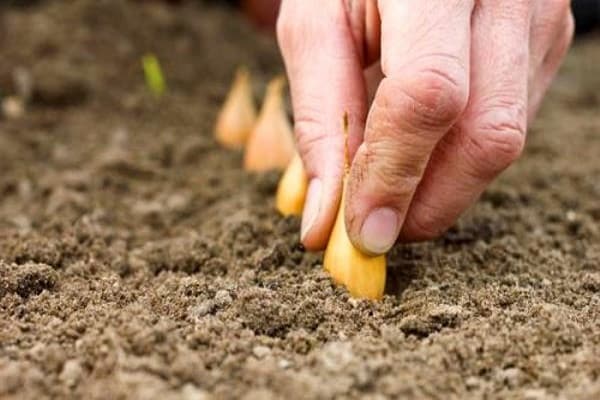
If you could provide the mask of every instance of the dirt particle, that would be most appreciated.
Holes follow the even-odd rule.
[[[465,379],[465,385],[468,390],[474,390],[480,388],[482,381],[480,378],[474,376],[470,376]]]
[[[148,243],[142,247],[134,250],[130,252],[129,263],[133,269],[139,270],[143,270],[147,269],[157,274],[163,271],[183,271],[189,274],[197,272],[205,266],[212,259],[212,245],[198,237],[192,236],[184,236],[171,239]],[[206,269],[210,270],[219,270],[218,266],[213,265]]]
[[[273,209],[273,196],[280,173],[249,174],[241,168],[243,154],[219,149],[213,137],[213,123],[237,65],[245,64],[252,73],[256,94],[284,67],[274,38],[257,34],[229,9],[203,1],[120,1],[37,1],[33,7],[15,9],[10,2],[1,2],[0,87],[26,101],[26,114],[19,120],[2,119],[0,136],[0,399],[57,397],[106,398],[284,398],[356,399],[413,398],[599,398],[597,293],[600,252],[598,161],[600,120],[588,94],[600,92],[598,73],[585,65],[600,65],[598,40],[577,41],[529,134],[524,156],[490,185],[482,197],[445,237],[433,242],[397,245],[390,253],[386,297],[378,303],[354,301],[322,271],[322,254],[307,252],[298,242],[300,218],[279,216]],[[138,56],[150,50],[159,58],[170,87],[161,100],[148,97]],[[13,74],[20,65],[32,71],[21,89]]]
[[[52,290],[56,284],[58,278],[56,273],[50,266],[43,264],[31,263],[27,263],[19,265],[15,264],[6,264],[0,261],[0,298],[10,293],[16,293],[22,298],[26,299],[31,296],[40,294],[44,290]]]
[[[21,297],[26,298],[32,295],[38,295],[44,290],[49,290],[55,287],[57,276],[54,270],[50,266],[41,264],[25,264],[20,266],[18,273],[17,280],[16,291]]]
[[[0,395],[7,395],[16,391],[21,385],[21,378],[22,374],[18,362],[8,362],[0,363]]]
[[[266,248],[259,248],[253,256],[254,264],[258,266],[262,270],[273,270],[281,266],[284,262],[289,252],[287,247],[284,242],[279,241],[274,244]]]
[[[253,352],[254,356],[260,359],[264,358],[269,355],[271,354],[271,349],[265,346],[263,346],[257,345],[259,346],[255,346],[252,350],[252,354]]]
[[[228,290],[223,289],[218,291],[217,292],[214,297],[214,301],[217,306],[222,308],[231,304],[233,300]]]
[[[26,236],[20,240],[16,239],[12,244],[8,251],[8,259],[13,261],[18,264],[23,264],[29,262],[44,264],[49,265],[53,267],[58,268],[62,265],[63,255],[62,243],[56,240],[43,238],[37,235],[34,234]]]
[[[25,113],[25,107],[23,103],[19,98],[10,96],[9,97],[3,98],[1,106],[2,114],[8,119],[14,120],[19,119],[23,117]]]
[[[457,327],[460,322],[463,315],[462,307],[457,306],[441,304],[430,310],[425,314],[409,315],[402,319],[399,326],[403,333],[407,335],[412,335],[420,337],[425,337],[446,327],[451,328]]]
[[[588,273],[583,276],[582,283],[582,288],[593,293],[599,293],[600,291],[600,273]]]
[[[78,105],[82,104],[88,97],[90,90],[89,86],[76,68],[63,63],[54,63],[50,64],[44,63],[43,68],[37,68],[33,70],[32,75],[33,88],[32,101],[35,104],[50,107],[62,107]]]
[[[325,369],[331,372],[340,372],[350,364],[354,359],[354,354],[352,348],[352,344],[348,342],[332,342],[325,345],[321,352],[319,353],[318,358],[324,369]]]
[[[189,384],[185,384],[181,390],[181,396],[182,400],[210,400],[212,397],[208,393],[192,384],[188,383]]]
[[[276,337],[282,337],[287,333],[293,320],[293,314],[290,306],[277,300],[274,293],[270,289],[254,288],[250,290],[242,293],[236,302],[239,304],[239,315],[244,325],[256,333]]]
[[[525,376],[521,369],[517,368],[508,368],[497,371],[495,377],[496,381],[503,384],[508,386],[509,388],[513,388],[517,387],[523,383]]]
[[[523,399],[526,400],[541,400],[546,399],[549,397],[547,391],[544,389],[540,388],[538,389],[528,389],[524,390],[523,395]]]
[[[81,378],[83,371],[80,361],[76,359],[72,359],[66,361],[63,366],[62,372],[60,373],[59,378],[65,385],[69,387],[73,387],[77,385]]]

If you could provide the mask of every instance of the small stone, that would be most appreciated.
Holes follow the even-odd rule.
[[[209,400],[210,398],[207,392],[195,386],[194,384],[188,383],[182,387],[181,392],[181,398],[184,400]]]
[[[401,342],[404,338],[404,334],[398,327],[394,325],[385,324],[380,327],[380,331],[382,339],[392,345],[396,345]]]
[[[67,360],[64,365],[61,373],[59,379],[66,385],[70,387],[76,386],[80,379],[83,372],[83,370],[79,361],[75,359]]]
[[[31,221],[26,215],[22,214],[17,214],[8,220],[18,229],[22,231],[29,231],[31,228]]]
[[[342,370],[351,363],[354,358],[354,354],[351,343],[347,342],[330,342],[324,346],[319,356],[321,363],[325,369],[334,372],[338,372]]]
[[[192,316],[196,318],[200,318],[205,316],[213,312],[216,308],[213,300],[206,300],[196,306],[191,310]]]
[[[165,201],[165,205],[168,210],[173,211],[180,211],[184,210],[188,205],[190,201],[190,196],[185,193],[174,193],[168,197]]]
[[[25,108],[23,102],[17,97],[10,96],[2,99],[2,114],[8,119],[14,120],[19,119],[23,116],[25,112]]]
[[[466,386],[468,390],[472,390],[476,389],[480,387],[481,380],[478,378],[474,376],[469,376],[471,377],[467,377],[465,381],[465,386]]]
[[[257,358],[261,359],[271,354],[271,349],[265,346],[258,345],[253,348],[253,353]]]
[[[220,290],[218,291],[217,291],[214,297],[214,302],[220,307],[222,307],[227,306],[231,304],[233,300],[231,296],[227,290]]]
[[[357,308],[360,304],[361,303],[360,299],[355,298],[351,297],[348,299],[348,303],[354,308]]]
[[[524,377],[522,371],[518,368],[508,368],[498,372],[496,376],[499,381],[502,382],[512,389],[518,386],[522,383]]]
[[[142,200],[138,200],[133,204],[131,208],[133,213],[138,214],[136,215],[144,216],[159,215],[164,208],[160,202],[152,200],[148,201]]]
[[[291,367],[292,366],[292,362],[286,359],[281,359],[280,361],[279,359],[278,366],[282,369],[287,369]]]
[[[545,389],[528,389],[523,392],[523,399],[526,400],[540,400],[548,398],[548,395]]]

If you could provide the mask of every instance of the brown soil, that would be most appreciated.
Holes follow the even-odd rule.
[[[246,63],[255,74],[258,95],[269,77],[283,69],[273,40],[259,36],[228,11],[195,3],[181,6],[113,0],[82,0],[42,3],[27,8],[0,6],[0,87],[4,94],[31,92],[31,101],[22,120],[0,120],[0,397],[4,399],[40,398],[139,399],[247,398],[523,398],[600,398],[600,91],[600,44],[595,38],[576,45],[529,138],[526,156],[489,189],[471,213],[438,242],[398,247],[391,253],[388,292],[381,304],[352,300],[343,290],[334,287],[320,266],[320,255],[307,254],[297,243],[299,220],[279,217],[272,209],[277,175],[251,176],[240,170],[241,155],[218,149],[211,136],[212,122],[237,64]],[[140,69],[140,56],[153,51],[162,62],[169,85],[168,95],[158,101],[147,92]]]

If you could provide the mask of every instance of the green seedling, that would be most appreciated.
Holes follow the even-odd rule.
[[[142,57],[142,67],[144,72],[146,84],[149,90],[157,97],[161,97],[165,93],[166,89],[166,85],[165,81],[160,64],[157,58],[154,54],[148,54]]]

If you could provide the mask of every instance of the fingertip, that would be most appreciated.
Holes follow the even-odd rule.
[[[332,177],[323,179],[316,177],[310,180],[302,221],[301,234],[301,241],[305,248],[310,251],[317,251],[322,250],[326,247],[336,216],[341,196],[341,178],[337,179],[340,183],[336,185],[336,179]]]
[[[354,219],[353,223],[348,220],[348,216],[346,216],[346,224],[349,237],[354,246],[361,250],[362,252],[371,256],[377,256],[387,253],[393,246],[396,242],[399,234],[401,223],[401,217],[397,210],[392,207],[383,206],[373,208],[367,211],[366,214],[354,217],[349,217]],[[353,225],[353,229],[348,227]]]
[[[368,159],[365,143],[359,149],[348,179],[345,207],[345,214],[346,230],[353,245],[368,255],[375,256],[383,254],[389,251],[396,241],[402,224],[402,214],[396,205],[395,196],[380,183],[369,177],[369,171],[366,163]]]

